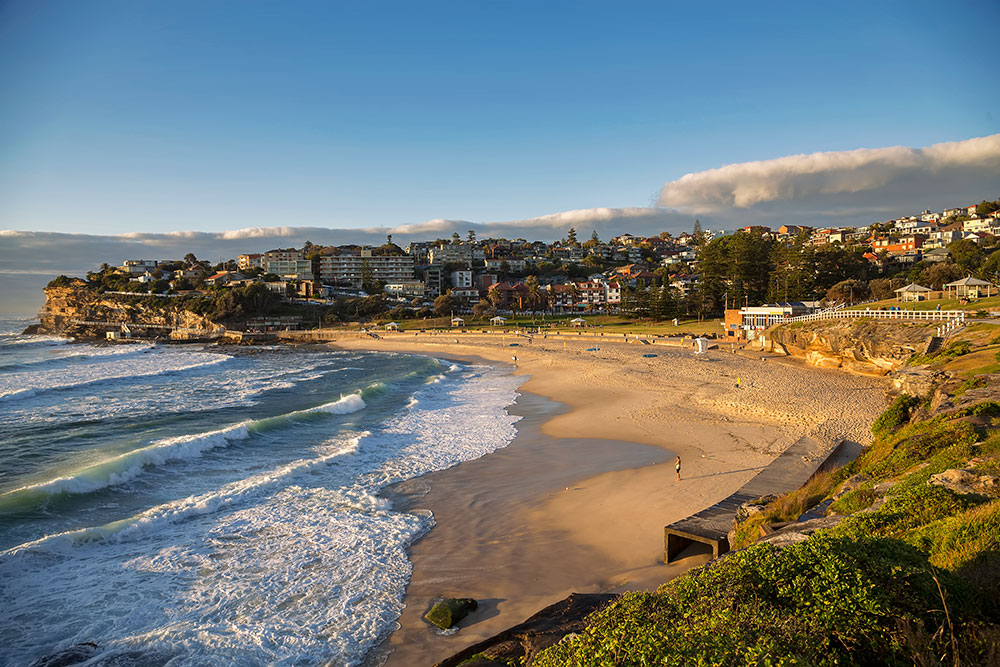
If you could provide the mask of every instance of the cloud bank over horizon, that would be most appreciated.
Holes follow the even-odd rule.
[[[871,210],[874,215],[895,208],[899,217],[919,207],[940,208],[970,203],[969,197],[1000,196],[1000,144],[1000,133],[961,141],[940,143],[922,148],[900,146],[794,155],[768,160],[739,163],[685,175],[663,186],[658,201],[659,205],[695,214],[715,213],[752,215],[760,210],[772,215],[781,212],[824,210],[835,215],[837,208],[846,207],[845,218]]]

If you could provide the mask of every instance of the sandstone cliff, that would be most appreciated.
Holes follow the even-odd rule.
[[[934,334],[934,328],[924,323],[863,320],[822,320],[775,327],[765,334],[765,350],[804,358],[810,365],[827,368],[838,368],[862,374],[883,375],[903,367],[912,355],[924,352]]]
[[[146,305],[141,297],[102,294],[88,288],[83,281],[76,281],[66,286],[45,288],[46,301],[40,314],[40,323],[34,332],[69,336],[77,338],[104,338],[107,331],[119,330],[123,323],[140,335],[171,335],[177,337],[223,334],[226,328],[201,315],[172,305],[156,306]]]

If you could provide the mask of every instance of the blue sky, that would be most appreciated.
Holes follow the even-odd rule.
[[[650,206],[665,183],[722,165],[806,153],[899,145],[916,147],[1000,133],[1000,59],[990,44],[1000,15],[997,2],[678,3],[592,2],[367,2],[6,0],[0,11],[0,229],[101,234],[190,230],[209,232],[257,226],[390,227],[441,218],[480,221],[521,220],[573,209]]]

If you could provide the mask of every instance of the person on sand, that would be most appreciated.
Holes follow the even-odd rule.
[[[681,460],[680,456],[677,456],[675,464],[676,476],[676,481],[681,481]]]

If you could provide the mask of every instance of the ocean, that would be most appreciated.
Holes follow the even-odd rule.
[[[505,370],[398,354],[293,349],[281,346],[215,350],[207,346],[140,343],[97,345],[18,333],[31,321],[5,318],[0,321],[0,665],[22,665],[84,641],[99,645],[99,654],[86,665],[356,665],[395,628],[411,569],[406,548],[434,525],[427,511],[398,512],[378,493],[388,485],[483,456],[512,442],[517,417],[507,414],[522,381]]]

